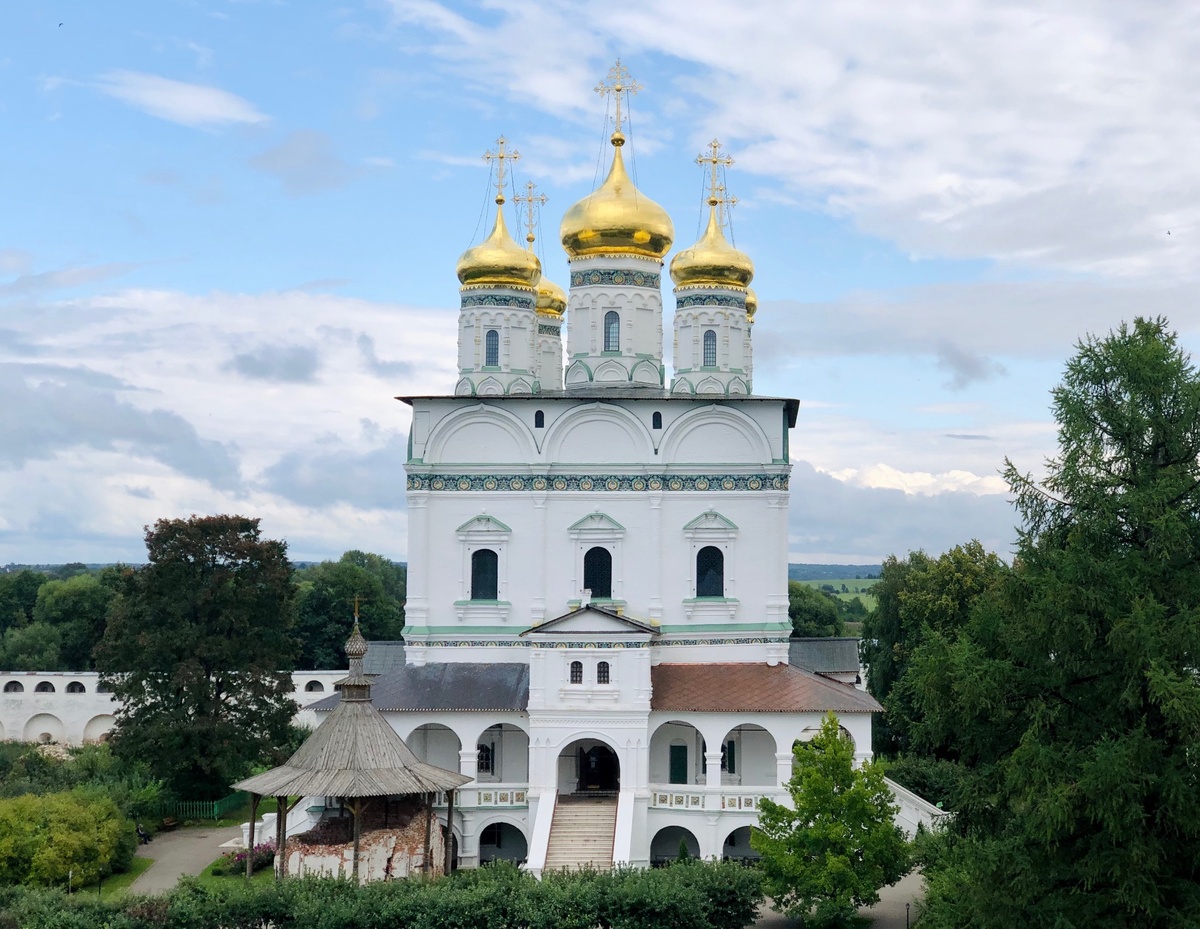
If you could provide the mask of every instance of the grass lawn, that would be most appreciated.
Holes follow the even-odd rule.
[[[129,870],[123,873],[105,877],[100,890],[100,897],[106,900],[115,898],[124,894],[137,877],[146,871],[154,863],[154,859],[149,858],[135,857]],[[87,886],[74,888],[74,893],[96,893],[96,883]]]
[[[823,586],[832,586],[834,595],[840,600],[848,602],[858,596],[868,611],[874,610],[877,603],[876,598],[872,595],[871,590],[878,582],[877,578],[868,579],[864,578],[837,578],[806,581],[801,582],[820,590]],[[843,586],[847,589],[842,591]]]
[[[232,886],[237,882],[245,882],[244,872],[234,875],[214,875],[212,871],[214,867],[225,865],[226,857],[222,855],[205,868],[197,878],[201,885],[213,889]],[[273,868],[267,867],[255,872],[251,880],[255,883],[267,883],[275,879]]]
[[[228,813],[225,817],[217,820],[186,820],[180,824],[180,828],[220,828],[237,826],[249,821],[251,805],[248,798],[246,803],[241,807]],[[275,813],[277,804],[275,798],[262,797],[258,806],[257,815],[260,819],[266,813]]]

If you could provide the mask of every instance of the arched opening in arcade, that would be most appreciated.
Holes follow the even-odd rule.
[[[481,783],[521,784],[528,781],[529,737],[521,728],[508,723],[492,725],[480,735],[477,741],[477,771],[476,780]]]
[[[704,743],[699,731],[689,723],[671,720],[660,725],[652,735],[649,748],[650,780],[652,784],[684,785],[705,783],[704,760]]]
[[[775,739],[766,729],[754,724],[742,724],[732,728],[725,736],[721,745],[721,763],[722,785],[757,786],[764,787],[776,785],[777,773]]]
[[[506,822],[493,822],[483,827],[480,833],[479,846],[479,860],[481,864],[501,860],[521,864],[525,862],[528,854],[528,845],[524,833],[514,825]]]
[[[404,740],[419,760],[452,771],[460,771],[460,758],[461,742],[457,734],[450,728],[441,724],[429,723],[418,727]]]
[[[685,851],[688,858],[700,858],[700,847],[697,838],[690,830],[681,826],[666,826],[658,831],[653,837],[650,848],[651,866],[660,867],[683,857]]]
[[[573,741],[560,752],[558,760],[558,787],[560,795],[569,794],[585,795],[615,793],[620,789],[620,763],[616,752],[607,744],[599,740],[586,738]]]
[[[727,860],[746,862],[756,861],[762,856],[750,846],[751,826],[742,826],[729,833],[723,844],[722,857]]]

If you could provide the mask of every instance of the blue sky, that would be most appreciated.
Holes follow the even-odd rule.
[[[540,246],[547,276],[565,284],[566,263],[555,233],[563,211],[593,188],[608,129],[595,85],[619,55],[644,88],[633,100],[632,151],[638,186],[671,212],[680,249],[699,234],[701,179],[694,157],[716,135],[732,156],[735,241],[757,262],[756,391],[802,399],[794,440],[791,560],[866,562],[921,546],[933,552],[974,537],[1007,552],[1015,521],[996,473],[1006,455],[1034,472],[1055,446],[1047,396],[1076,339],[1142,313],[1165,313],[1190,347],[1197,345],[1197,190],[1200,15],[1192,4],[1066,3],[1053,7],[965,0],[959,4],[646,2],[635,6],[560,2],[450,3],[416,0],[346,4],[156,0],[115,5],[31,0],[0,13],[0,562],[140,559],[142,525],[159,517],[231,510],[256,515],[302,559],[333,556],[353,546],[406,558],[402,466],[407,412],[392,396],[453,389],[457,255],[487,232],[488,170],[480,156],[503,133],[522,153],[516,181],[533,180],[548,197]]]

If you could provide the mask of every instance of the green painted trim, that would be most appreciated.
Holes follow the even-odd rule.
[[[454,606],[483,605],[496,607],[500,606],[511,607],[511,602],[507,601],[491,600],[484,600],[458,600],[454,601]]]
[[[658,630],[662,633],[719,632],[727,632],[742,631],[749,635],[760,635],[766,632],[780,632],[791,629],[790,625],[780,624],[762,624],[722,623],[698,624],[686,623],[680,624],[661,625]]]
[[[452,626],[417,627],[405,630],[407,635],[445,635],[458,637],[470,634],[494,634],[511,636],[515,640],[521,627],[511,626],[484,626],[461,624]]]
[[[688,598],[683,600],[683,603],[688,604],[721,603],[737,604],[741,601],[735,598],[713,597],[700,597],[696,598]]]

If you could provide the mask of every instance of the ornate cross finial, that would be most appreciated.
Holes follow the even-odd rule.
[[[353,602],[354,610],[354,618],[356,622],[359,620],[359,612],[360,598],[359,594],[355,594]]]
[[[617,59],[614,65],[607,74],[607,80],[599,82],[594,89],[601,97],[612,95],[615,101],[615,132],[620,134],[622,127],[622,95],[633,95],[643,88],[632,77],[629,71]]]
[[[525,184],[526,195],[514,195],[514,203],[519,204],[524,204],[526,213],[526,240],[531,250],[535,239],[535,231],[536,225],[535,212],[538,207],[548,202],[548,197],[544,194],[538,195],[536,185],[530,181]]]
[[[739,201],[736,196],[719,196],[716,201],[718,209],[718,222],[723,229],[728,225],[732,209]],[[719,188],[722,194],[726,191],[723,186]]]
[[[717,139],[713,139],[708,146],[708,154],[701,153],[696,159],[696,163],[702,165],[706,164],[710,165],[709,204],[711,205],[736,203],[736,199],[732,198],[725,199],[721,197],[725,189],[720,183],[719,171],[720,167],[728,167],[734,163],[732,157],[719,155],[721,144]]]
[[[507,169],[506,162],[516,162],[521,158],[520,154],[517,150],[505,151],[507,140],[502,136],[497,139],[497,151],[487,150],[482,158],[489,163],[495,161],[497,165],[497,178],[496,182],[497,194],[495,202],[500,206],[505,202],[504,187]]]

